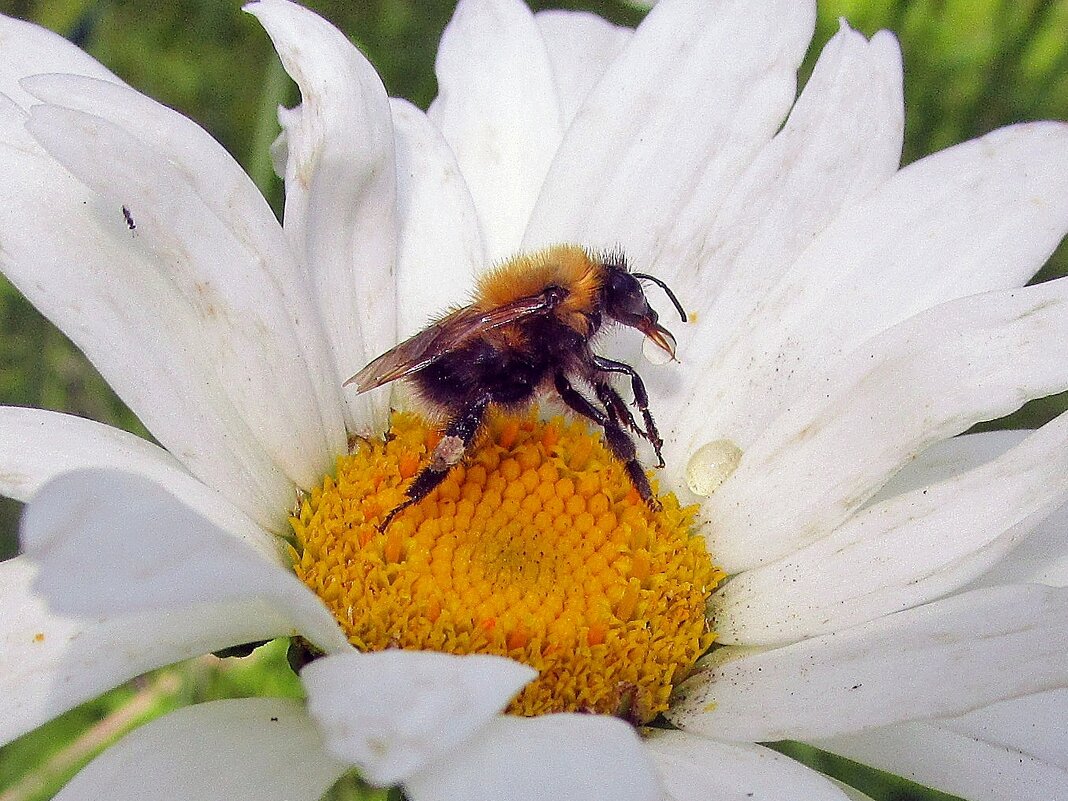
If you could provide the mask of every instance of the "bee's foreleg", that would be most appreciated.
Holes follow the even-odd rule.
[[[448,424],[441,439],[431,455],[429,464],[417,474],[405,492],[406,498],[401,504],[391,510],[379,527],[379,531],[384,531],[399,512],[423,499],[442,483],[452,469],[462,458],[481,426],[490,400],[488,396],[483,396],[464,406],[456,417]]]
[[[583,395],[573,387],[565,374],[559,372],[554,375],[555,388],[566,405],[579,414],[595,422],[603,428],[606,444],[610,452],[622,463],[633,485],[643,500],[653,509],[659,508],[659,503],[654,496],[646,475],[636,457],[636,449],[634,443],[617,421],[595,406]]]
[[[647,438],[652,445],[658,460],[658,467],[664,467],[665,463],[662,454],[663,443],[649,409],[649,399],[644,383],[636,371],[629,365],[599,356],[591,353],[590,357],[595,368],[600,371],[621,373],[627,375],[630,379],[635,403],[642,415],[645,423]]]

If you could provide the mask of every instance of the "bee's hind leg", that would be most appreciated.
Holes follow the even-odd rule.
[[[441,440],[432,452],[429,464],[417,474],[405,491],[406,499],[400,504],[389,512],[379,527],[379,531],[384,531],[398,513],[422,500],[444,481],[453,467],[460,461],[482,425],[490,400],[488,396],[483,396],[464,406],[456,417],[450,421]]]
[[[632,484],[649,507],[655,510],[661,506],[655,497],[645,473],[637,459],[636,449],[633,441],[616,419],[595,406],[583,395],[572,386],[566,375],[557,372],[554,377],[555,388],[566,405],[579,414],[597,423],[604,430],[605,440],[609,450],[623,465]]]

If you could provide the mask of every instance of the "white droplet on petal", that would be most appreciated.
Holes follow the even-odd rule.
[[[709,497],[738,467],[742,454],[741,450],[732,440],[720,439],[705,444],[694,453],[687,466],[686,473],[687,485],[692,492],[703,497]]]
[[[670,361],[672,356],[659,346],[649,337],[645,337],[642,346],[642,352],[645,359],[655,365],[661,365]]]

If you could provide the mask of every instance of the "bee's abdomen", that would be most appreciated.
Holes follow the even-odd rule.
[[[529,403],[550,370],[550,362],[547,354],[535,350],[498,347],[487,339],[480,339],[471,345],[443,356],[413,377],[424,399],[441,406],[456,408],[477,396],[488,395],[494,403],[504,406],[520,406]]]

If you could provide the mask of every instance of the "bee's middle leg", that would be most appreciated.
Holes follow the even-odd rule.
[[[591,354],[593,364],[597,370],[604,372],[612,372],[621,373],[630,377],[635,404],[641,413],[646,427],[646,437],[652,445],[658,460],[658,467],[664,467],[664,460],[662,454],[663,441],[660,436],[649,408],[649,399],[644,383],[638,373],[630,365],[593,354]]]
[[[605,441],[611,453],[622,463],[633,485],[643,500],[653,509],[659,509],[659,503],[655,497],[645,473],[637,459],[636,448],[633,441],[616,419],[595,406],[583,395],[571,385],[566,375],[557,372],[554,377],[555,388],[566,405],[579,414],[597,423],[604,431]]]
[[[464,406],[456,417],[449,422],[442,438],[432,453],[430,463],[417,474],[405,492],[406,499],[390,512],[379,527],[379,531],[384,531],[398,513],[422,500],[444,481],[453,467],[460,461],[482,425],[490,400],[488,396],[483,396]]]

